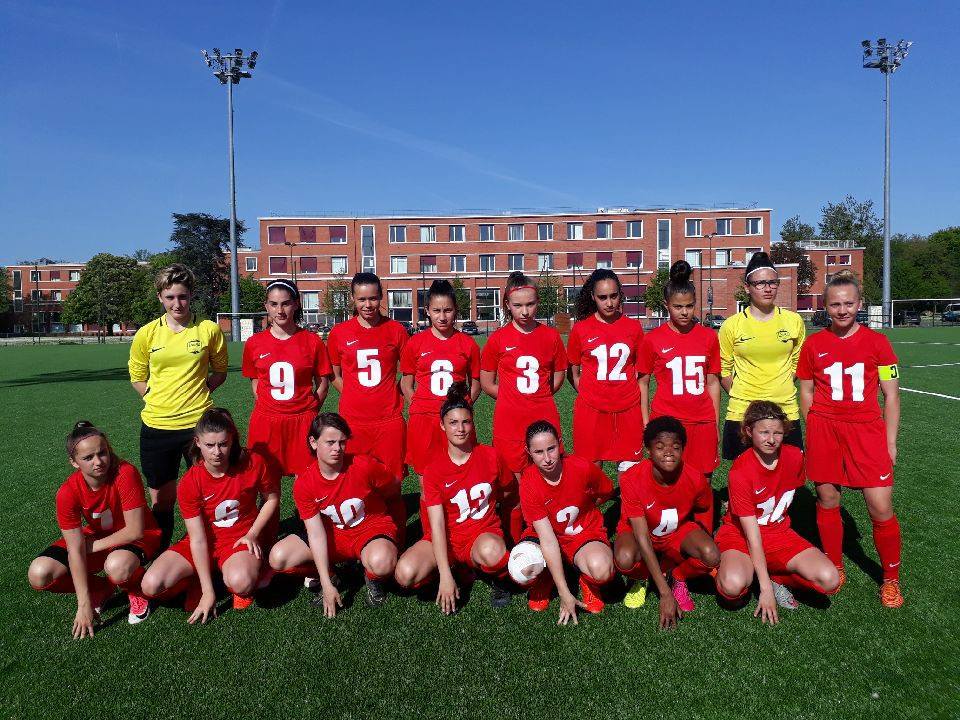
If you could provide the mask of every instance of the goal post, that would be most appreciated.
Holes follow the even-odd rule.
[[[238,313],[222,312],[218,312],[216,318],[217,324],[225,334],[233,341],[246,342],[254,333],[263,329],[266,316],[266,312],[242,312]],[[240,334],[240,338],[232,338],[232,319],[239,318]]]

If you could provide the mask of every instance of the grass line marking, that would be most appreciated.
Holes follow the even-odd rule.
[[[960,362],[953,362],[949,363],[932,364],[922,365],[906,365],[902,367],[914,369],[923,368],[934,368],[941,367],[956,366],[960,365]]]
[[[960,397],[949,395],[925,391],[908,388],[900,386],[900,390],[910,392],[932,396],[959,401],[960,401]]]

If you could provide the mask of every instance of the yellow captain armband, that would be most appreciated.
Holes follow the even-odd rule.
[[[880,381],[887,381],[899,378],[899,371],[897,363],[892,365],[878,366],[878,373]]]

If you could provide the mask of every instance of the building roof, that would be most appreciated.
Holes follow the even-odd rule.
[[[429,219],[502,217],[506,218],[583,216],[587,215],[604,216],[614,216],[656,212],[666,214],[673,214],[683,212],[771,212],[772,209],[753,206],[727,205],[700,205],[693,204],[680,207],[670,206],[614,206],[595,208],[525,208],[495,209],[473,208],[440,211],[436,210],[404,210],[363,212],[322,210],[314,211],[296,211],[285,213],[274,212],[267,215],[258,217],[258,220],[294,220],[323,218],[340,219]]]

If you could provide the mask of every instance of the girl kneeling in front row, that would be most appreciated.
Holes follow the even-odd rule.
[[[532,463],[521,473],[520,484],[521,508],[527,527],[513,554],[528,555],[529,543],[539,543],[543,560],[518,571],[519,576],[533,582],[527,603],[533,611],[547,610],[552,589],[556,586],[561,604],[559,624],[576,621],[576,607],[581,607],[592,613],[599,613],[604,607],[599,588],[614,577],[613,557],[599,505],[606,501],[613,492],[612,482],[595,464],[577,456],[565,456],[561,450],[558,430],[547,421],[536,421],[526,430],[526,448]],[[580,570],[580,585],[583,601],[578,601],[566,585],[563,560]],[[548,572],[543,574],[544,564]],[[510,571],[516,581],[517,575]]]
[[[144,564],[158,553],[161,542],[161,533],[151,513],[147,511],[145,494],[139,471],[115,455],[104,433],[86,421],[79,421],[68,436],[66,446],[69,461],[76,470],[63,484],[56,495],[57,522],[63,537],[41,553],[30,565],[28,576],[32,588],[57,593],[76,592],[78,608],[73,625],[73,638],[92,637],[101,606],[113,595],[116,585],[127,590],[130,604],[128,621],[135,625],[148,617],[151,608],[139,589]],[[97,574],[105,570],[106,578]]]
[[[805,482],[802,450],[783,442],[790,430],[790,422],[779,405],[768,401],[754,401],[746,408],[741,427],[744,442],[750,445],[734,462],[729,474],[729,509],[716,536],[721,558],[716,583],[719,594],[728,600],[736,600],[747,594],[755,574],[761,591],[754,615],[772,624],[778,621],[777,606],[794,609],[798,606],[786,586],[815,590],[830,595],[838,589],[840,580],[837,568],[824,554],[790,528],[789,507],[796,491]]]
[[[334,617],[338,607],[342,607],[341,596],[331,580],[331,565],[359,559],[365,571],[368,606],[379,607],[387,601],[386,582],[393,573],[397,560],[397,526],[388,511],[388,502],[394,495],[396,487],[395,474],[370,456],[346,454],[346,447],[352,433],[347,422],[337,413],[321,413],[312,421],[307,440],[317,461],[298,475],[293,488],[294,501],[304,524],[304,532],[287,536],[275,545],[270,555],[270,565],[277,572],[320,578],[325,616]]]
[[[422,481],[421,521],[425,536],[408,549],[398,561],[395,576],[397,583],[404,587],[420,587],[439,572],[439,587],[436,601],[442,612],[449,614],[456,610],[459,591],[451,569],[453,563],[480,571],[491,579],[491,605],[500,609],[510,603],[510,589],[505,583],[508,559],[503,530],[497,511],[498,502],[513,508],[516,484],[513,474],[493,448],[476,443],[469,387],[460,381],[451,387],[440,411],[440,422],[448,443],[447,448],[427,466]]]
[[[268,548],[276,533],[279,514],[279,477],[258,454],[249,452],[241,445],[238,431],[229,412],[221,408],[210,408],[202,416],[196,427],[190,454],[194,464],[179,482],[176,495],[188,534],[160,556],[150,567],[143,579],[143,589],[146,596],[165,599],[187,591],[186,609],[191,612],[188,623],[204,622],[215,617],[216,596],[213,581],[213,563],[222,573],[224,583],[233,595],[234,609],[241,610],[250,605],[263,569],[264,547]]]

